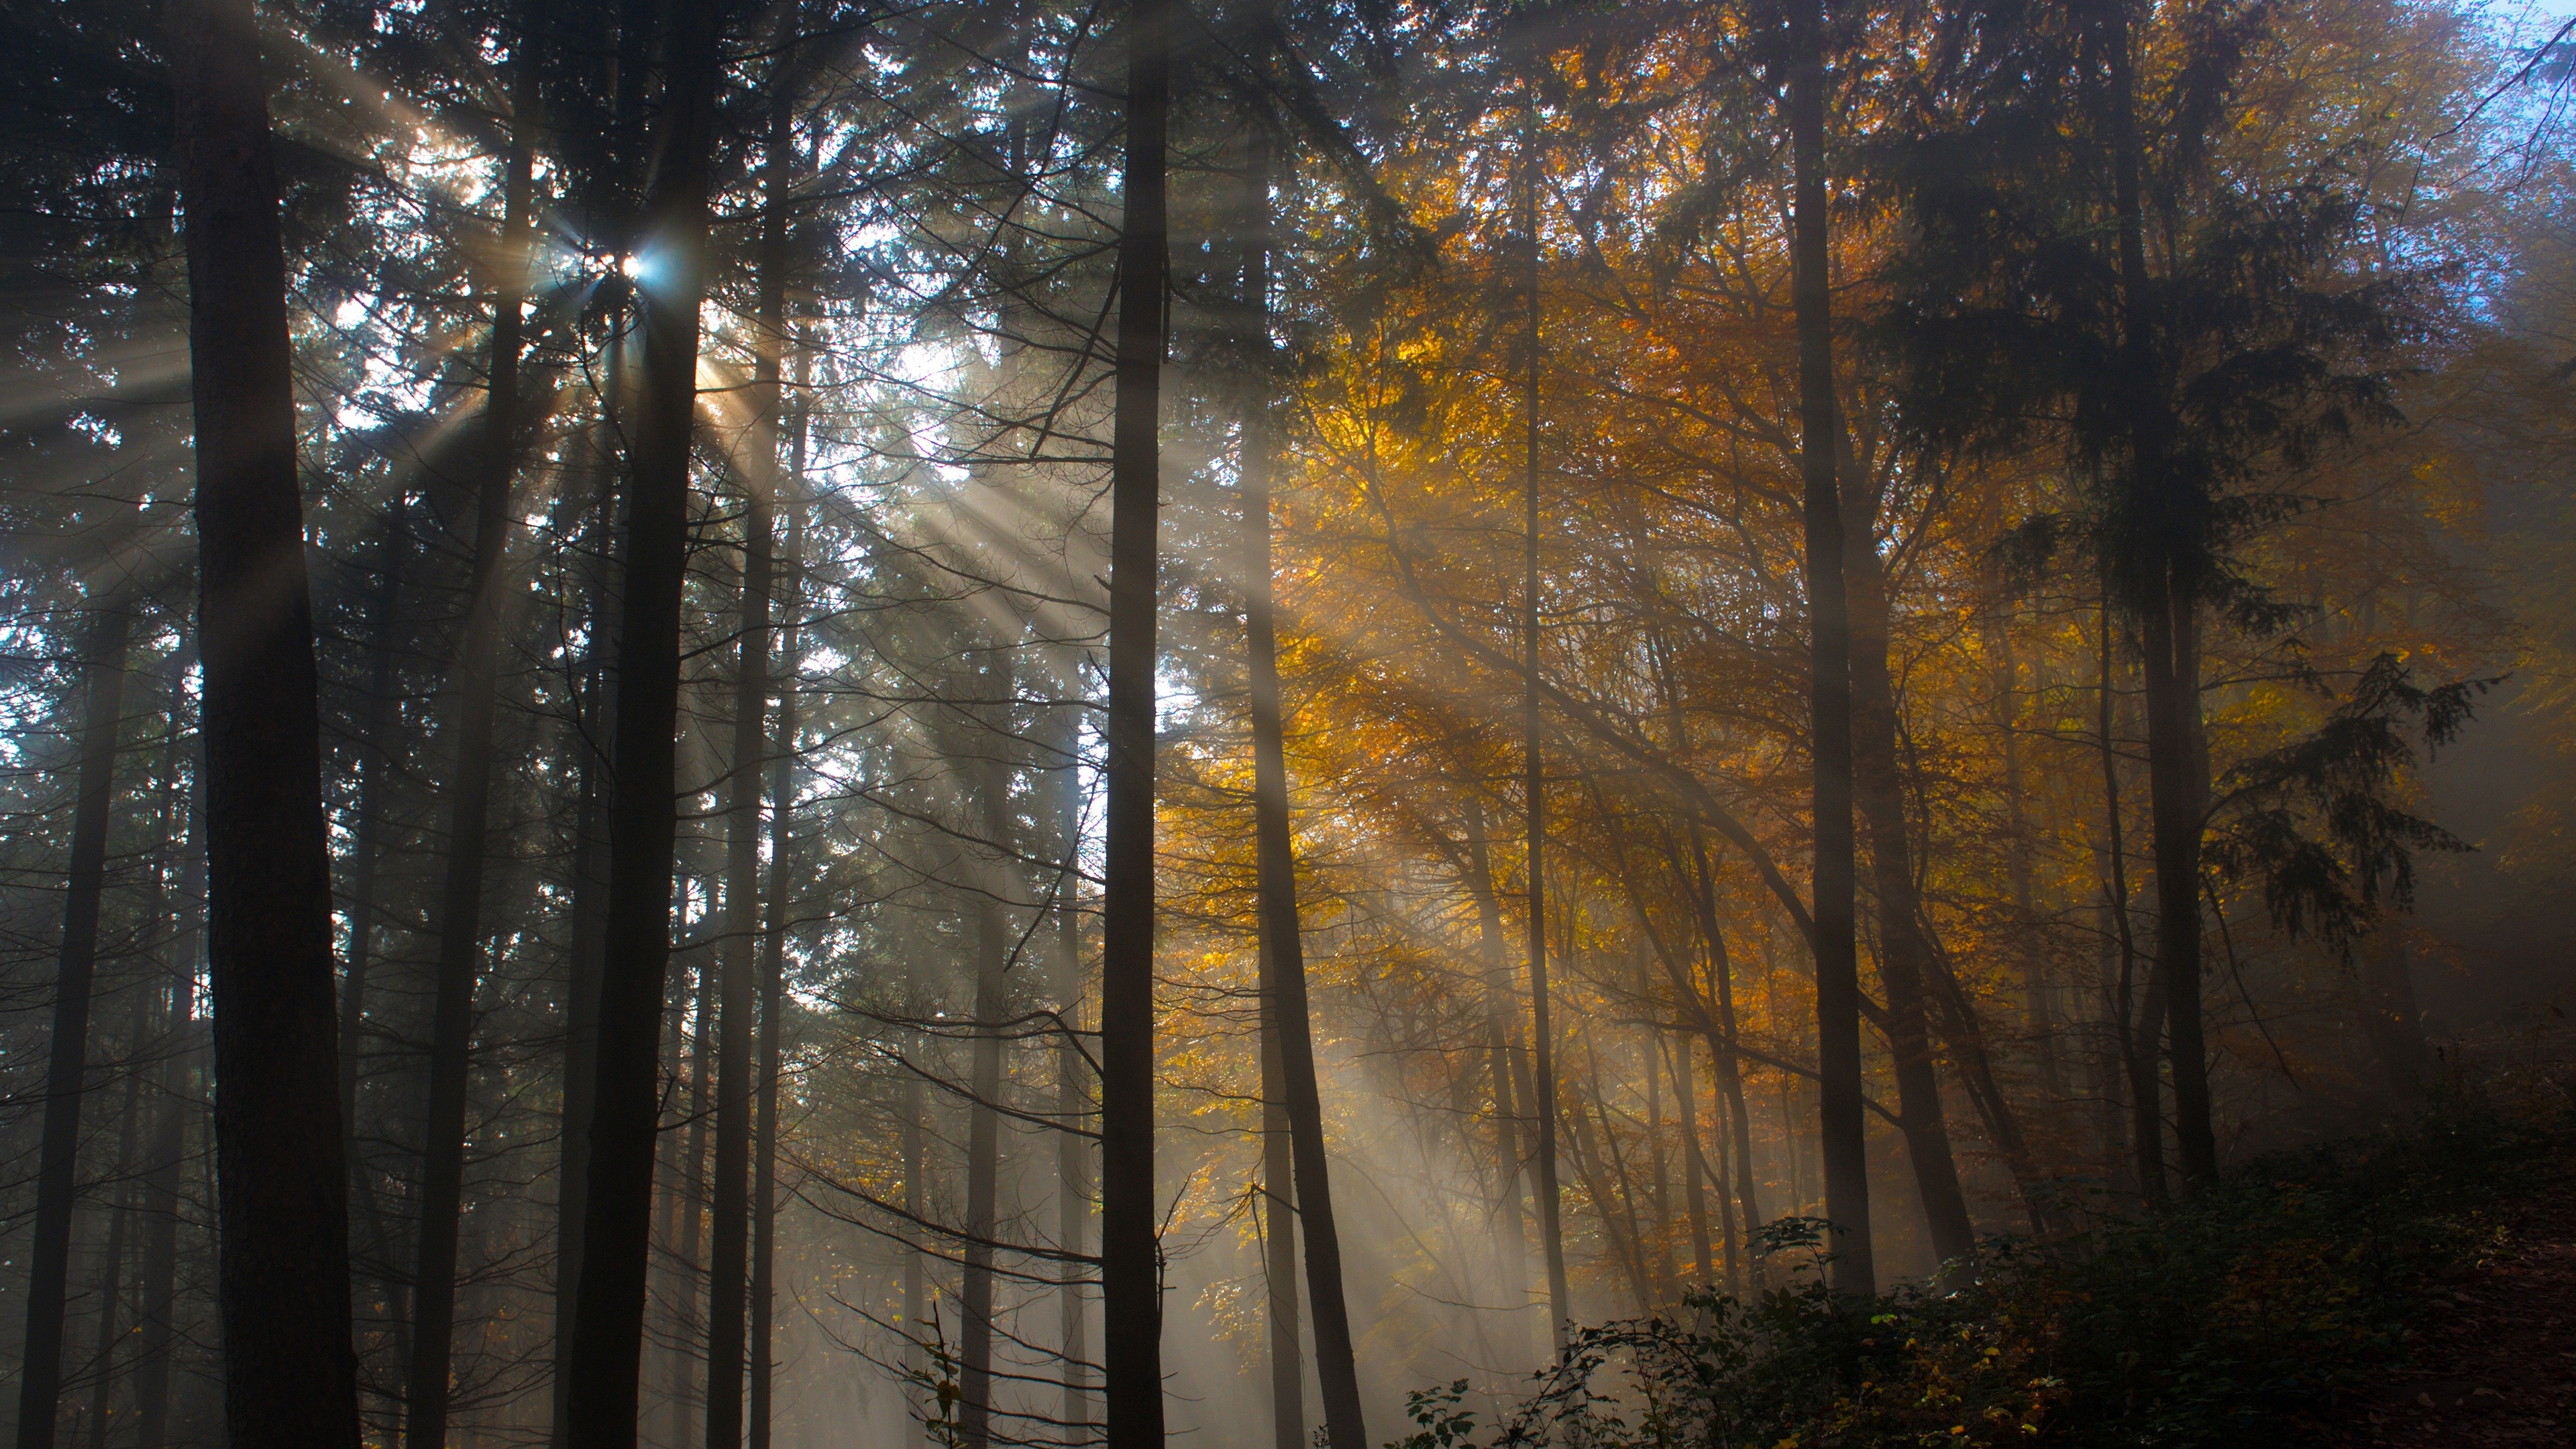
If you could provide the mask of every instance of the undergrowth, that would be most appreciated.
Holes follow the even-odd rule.
[[[2485,1097],[2467,1093],[2439,1106],[2411,1131],[2265,1159],[2152,1221],[2077,1215],[2082,1227],[2041,1242],[2000,1238],[1935,1281],[1867,1299],[1829,1293],[1813,1219],[1774,1225],[1775,1273],[1790,1258],[1789,1282],[1745,1301],[1712,1292],[1692,1296],[1681,1314],[1583,1330],[1562,1360],[1496,1430],[1492,1447],[1825,1449],[1829,1446],[2194,1445],[2300,1435],[2346,1388],[2404,1357],[2410,1311],[2427,1280],[2497,1245],[2503,1206],[2542,1179],[2569,1133],[2560,1113],[2500,1112]],[[1461,1383],[1411,1396],[1417,1432],[1389,1449],[1473,1449],[1478,1431]]]

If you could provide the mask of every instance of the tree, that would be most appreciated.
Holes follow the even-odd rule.
[[[649,1217],[658,1107],[656,1066],[670,952],[680,608],[686,563],[686,523],[715,103],[727,6],[708,4],[676,7],[648,214],[640,314],[643,345],[622,598],[609,879],[583,1236],[566,1406],[571,1449],[633,1449],[636,1439]]]
[[[358,1421],[332,989],[330,909],[311,607],[307,591],[278,194],[254,19],[249,0],[189,0],[170,9],[171,77],[191,301],[191,385],[196,441],[208,917],[227,1423],[233,1442],[293,1449],[355,1449]]]

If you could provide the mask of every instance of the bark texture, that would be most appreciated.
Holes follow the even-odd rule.
[[[179,0],[169,10],[172,95],[192,306],[190,333],[201,600],[202,723],[218,1188],[218,1286],[225,1345],[225,1412],[231,1443],[268,1449],[356,1449],[359,1424],[347,1237],[347,1195],[335,1036],[330,880],[322,795],[317,673],[302,521],[278,189],[250,0]]]

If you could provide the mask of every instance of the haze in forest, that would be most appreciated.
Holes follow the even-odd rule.
[[[0,1419],[20,1448],[653,1449],[1388,1444],[1444,1384],[1492,1430],[1591,1325],[1726,1323],[1733,1302],[1926,1302],[2113,1223],[2149,1236],[2274,1154],[2404,1130],[2505,1071],[2565,1064],[2576,885],[2576,21],[2468,0],[1347,4],[1302,0],[431,0],[59,0],[0,13]]]

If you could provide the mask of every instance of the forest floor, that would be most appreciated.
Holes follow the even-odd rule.
[[[2499,1230],[2471,1261],[2425,1285],[2408,1361],[2387,1371],[2385,1381],[2355,1394],[2338,1414],[2331,1441],[2346,1445],[2569,1446],[2576,1443],[2576,1159],[2564,1143],[2547,1169],[2501,1206]]]

